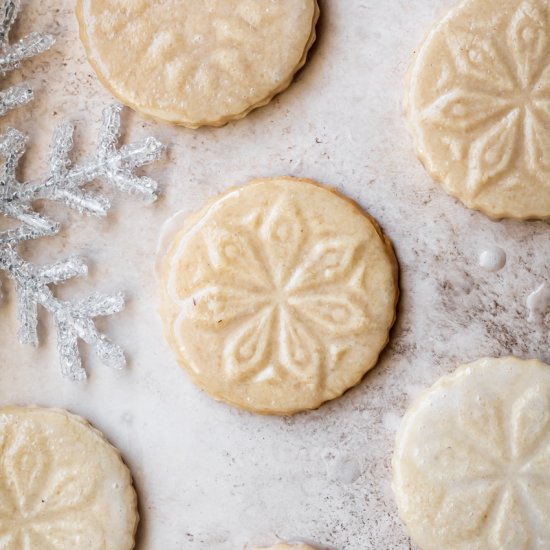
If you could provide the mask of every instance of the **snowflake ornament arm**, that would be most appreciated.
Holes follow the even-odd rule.
[[[54,294],[49,285],[62,283],[75,277],[86,275],[88,269],[81,258],[71,258],[46,266],[34,266],[19,255],[16,247],[21,241],[37,239],[58,233],[59,224],[33,210],[33,202],[40,199],[63,204],[81,213],[104,216],[112,205],[105,195],[87,193],[82,187],[96,179],[128,193],[138,194],[149,200],[155,200],[157,184],[151,178],[135,176],[134,169],[158,159],[165,148],[156,139],[150,138],[117,148],[119,134],[121,106],[115,105],[105,110],[96,153],[93,157],[80,166],[72,167],[68,156],[73,146],[73,125],[63,124],[55,131],[50,156],[50,172],[45,179],[38,182],[22,183],[17,180],[16,169],[25,151],[26,136],[11,128],[0,140],[0,153],[4,158],[4,167],[0,179],[0,213],[20,222],[20,226],[0,232],[0,268],[15,282],[19,306],[19,341],[24,344],[37,344],[37,306],[41,305],[52,314],[58,335],[58,347],[63,375],[76,381],[86,378],[78,348],[79,338],[93,346],[103,363],[114,368],[121,368],[126,364],[122,350],[97,331],[93,319],[98,316],[110,315],[121,310],[123,306],[122,294],[107,296],[95,294],[83,300],[61,301]]]
[[[20,327],[19,336],[21,344],[38,345],[37,325],[39,304],[52,314],[58,331],[58,348],[63,376],[73,380],[84,380],[87,374],[83,368],[77,341],[81,339],[94,347],[97,354],[106,365],[116,369],[124,367],[125,359],[122,349],[97,331],[92,319],[98,316],[110,315],[118,312],[123,308],[124,302],[122,294],[108,295],[93,294],[84,300],[62,301],[57,298],[48,285],[61,283],[75,277],[87,275],[87,268],[83,260],[77,257],[63,260],[52,265],[42,266],[35,266],[22,259],[12,247],[1,248],[0,269],[9,270],[9,276],[15,281],[18,298]]]
[[[21,62],[44,52],[52,46],[56,39],[50,35],[34,32],[23,38],[14,44],[9,44],[9,32],[17,17],[20,7],[20,0],[2,0],[0,4],[0,74],[3,75],[19,67]],[[0,92],[0,116],[4,115],[7,111],[25,104],[33,99],[33,92],[28,86],[15,86]]]

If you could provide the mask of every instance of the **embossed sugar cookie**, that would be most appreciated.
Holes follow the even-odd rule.
[[[0,410],[0,547],[8,550],[39,549],[72,550],[79,548],[90,550],[131,550],[134,546],[134,537],[138,521],[137,502],[130,474],[119,454],[104,438],[101,434],[81,418],[60,410],[50,409],[9,407]]]
[[[463,201],[470,208],[481,210],[492,218],[550,219],[550,57],[550,13],[548,0],[467,0],[448,14],[430,33],[419,51],[409,76],[409,89],[407,99],[407,113],[418,156],[434,178],[442,183],[447,192]]]
[[[353,203],[330,190],[312,182],[290,178],[261,179],[219,197],[188,222],[176,236],[161,265],[162,293],[161,311],[167,337],[179,360],[194,382],[216,398],[252,411],[269,414],[289,414],[318,407],[324,402],[337,397],[360,381],[364,374],[375,365],[394,321],[398,293],[396,260],[389,242],[382,234],[376,223]]]
[[[416,401],[407,413],[398,434],[394,459],[394,489],[401,517],[407,525],[415,542],[424,550],[544,550],[550,548],[550,391],[550,367],[534,360],[524,361],[514,358],[486,359],[462,367],[455,373],[442,379]]]
[[[175,2],[143,0],[77,0],[77,10],[81,37],[92,65],[103,82],[121,102],[148,116],[193,128],[207,125],[218,126],[245,116],[252,110],[267,104],[276,95],[289,86],[295,74],[305,63],[308,51],[316,39],[315,28],[319,14],[316,0],[181,0]]]

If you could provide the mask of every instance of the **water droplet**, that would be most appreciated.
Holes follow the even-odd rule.
[[[544,282],[540,287],[528,296],[527,301],[527,307],[529,312],[529,316],[528,318],[529,322],[543,322],[546,315],[550,313],[550,287]]]
[[[397,414],[393,413],[386,413],[383,417],[383,424],[385,428],[389,431],[393,432],[397,432],[399,428],[401,422],[401,418]]]
[[[506,264],[507,258],[506,254],[504,250],[497,246],[493,246],[485,250],[480,254],[479,263],[481,267],[487,271],[491,272],[495,272],[499,271],[504,268]]]
[[[181,211],[172,215],[163,225],[160,231],[156,254],[156,273],[158,278],[160,279],[161,265],[164,258],[169,248],[172,241],[178,233],[182,230],[185,220],[189,217],[189,212],[185,211]]]
[[[330,480],[342,484],[353,484],[362,474],[360,465],[356,458],[348,456],[339,456],[334,458],[331,460],[327,460],[327,474]]]

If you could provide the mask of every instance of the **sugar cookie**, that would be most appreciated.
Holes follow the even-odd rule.
[[[420,397],[407,413],[398,434],[394,459],[394,489],[401,517],[408,527],[414,541],[424,550],[541,550],[550,548],[550,395],[550,367],[534,360],[524,361],[514,358],[484,359],[462,367],[453,374],[442,379]]]
[[[288,178],[267,178],[231,191],[211,202],[181,228],[161,263],[162,297],[161,311],[167,338],[182,365],[196,384],[216,398],[255,412],[270,414],[289,414],[317,407],[357,384],[376,363],[394,321],[398,293],[396,260],[391,246],[374,221],[353,203],[334,192],[313,182]]]
[[[295,74],[305,63],[308,51],[316,39],[315,28],[319,14],[316,0],[182,0],[175,2],[168,0],[78,0],[77,7],[81,36],[90,61],[100,78],[121,102],[148,116],[193,128],[207,125],[218,126],[245,116],[252,110],[267,104],[276,95],[289,86]]]
[[[467,0],[450,12],[430,33],[418,53],[410,73],[407,101],[407,116],[419,158],[434,178],[442,183],[447,192],[463,201],[468,207],[480,210],[493,218],[550,219],[550,135],[547,129],[550,122],[550,16],[548,0]]]
[[[106,441],[102,435],[81,418],[60,410],[10,407],[0,410],[0,548],[17,550],[25,548],[67,550],[78,548],[89,550],[131,550],[134,546],[134,538],[138,520],[137,501],[129,471],[122,461],[119,453]]]

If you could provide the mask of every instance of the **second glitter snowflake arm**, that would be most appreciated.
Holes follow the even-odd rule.
[[[103,363],[115,369],[123,368],[126,363],[122,349],[108,340],[105,336],[98,331],[93,321],[94,317],[111,315],[122,310],[124,303],[123,294],[105,295],[95,293],[84,299],[69,301],[63,301],[55,296],[49,285],[63,283],[73,278],[86,275],[87,267],[81,258],[75,257],[45,266],[35,266],[25,261],[11,245],[2,245],[0,249],[0,269],[5,270],[15,282],[18,300],[20,325],[19,340],[24,344],[38,345],[38,305],[42,306],[52,314],[57,330],[57,345],[60,357],[62,375],[73,380],[82,380],[86,378],[78,346],[79,338],[91,345]]]
[[[98,179],[124,192],[141,195],[146,199],[153,201],[156,197],[157,184],[152,178],[135,176],[134,169],[159,159],[165,148],[157,139],[149,138],[117,148],[120,129],[120,114],[121,106],[115,105],[104,111],[103,126],[99,136],[96,156],[82,165],[72,168],[69,158],[69,154],[73,146],[73,126],[69,124],[60,125],[55,132],[50,157],[50,175],[42,182],[17,185],[12,195],[13,200],[26,203],[41,199],[65,203],[72,208],[84,213],[102,216],[106,214],[112,203],[103,195],[93,195],[82,190],[85,185]]]

